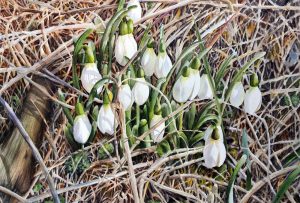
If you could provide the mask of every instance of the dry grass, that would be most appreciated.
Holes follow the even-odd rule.
[[[273,5],[268,1],[230,1],[201,1],[189,0],[177,4],[170,1],[157,1],[166,3],[143,4],[145,14],[144,21],[153,23],[152,32],[157,40],[161,23],[165,24],[167,43],[170,47],[168,50],[174,61],[184,48],[196,39],[193,29],[194,22],[199,26],[207,46],[212,45],[213,49],[209,53],[210,64],[215,69],[234,51],[239,57],[233,64],[233,68],[238,68],[248,60],[253,52],[266,51],[267,55],[263,61],[251,68],[258,71],[261,78],[261,86],[263,94],[263,105],[257,117],[248,116],[242,111],[232,110],[232,115],[225,119],[226,135],[229,145],[227,160],[228,170],[222,172],[221,169],[208,170],[202,166],[203,159],[195,155],[200,149],[182,149],[172,152],[168,157],[158,158],[155,154],[153,148],[132,151],[133,167],[137,181],[137,189],[148,199],[158,200],[162,202],[188,201],[192,202],[205,201],[213,196],[216,202],[223,202],[225,198],[225,190],[233,168],[242,153],[241,144],[241,128],[246,127],[249,137],[251,168],[254,188],[249,191],[245,190],[245,168],[240,173],[235,185],[235,198],[244,202],[270,202],[285,176],[299,164],[299,159],[292,165],[284,167],[283,163],[287,155],[300,148],[300,101],[290,106],[287,101],[299,98],[300,78],[300,4],[295,1],[284,7]],[[74,105],[78,94],[86,95],[79,90],[70,89],[65,82],[71,81],[71,60],[73,48],[73,38],[79,35],[87,28],[96,28],[92,21],[97,15],[106,20],[112,15],[116,7],[116,2],[108,0],[88,1],[15,1],[0,1],[0,67],[0,93],[12,106],[16,112],[20,111],[24,97],[34,74],[56,81],[53,90],[61,87],[68,93],[67,104]],[[119,155],[100,161],[97,156],[98,148],[103,144],[103,136],[99,134],[93,145],[83,148],[92,164],[80,175],[67,173],[65,163],[72,154],[62,131],[66,121],[59,105],[54,102],[53,112],[45,121],[45,135],[40,151],[46,165],[50,170],[58,191],[66,201],[113,202],[133,202],[133,195],[130,183],[128,165]],[[43,201],[50,196],[45,179],[42,174],[41,169],[37,166],[32,186],[23,197]],[[11,125],[4,112],[0,108],[0,139],[9,134]],[[299,190],[300,184],[296,182],[286,193],[286,202],[300,202]],[[135,32],[136,36],[141,36],[145,24],[140,24]],[[37,192],[33,191],[37,183],[44,187]],[[57,95],[51,92],[51,97],[55,102]],[[117,138],[108,138],[113,144]],[[28,77],[18,73],[25,71]]]

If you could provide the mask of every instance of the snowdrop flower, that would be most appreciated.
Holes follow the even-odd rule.
[[[81,82],[84,89],[89,93],[95,84],[97,82],[102,79],[102,77],[98,70],[97,65],[95,62],[94,55],[91,46],[84,46],[85,51],[86,55],[87,63],[84,64],[84,67],[81,73]],[[102,89],[102,87],[100,87],[97,89],[97,93],[100,93]]]
[[[200,60],[198,58],[194,58],[192,62],[191,63],[191,72],[190,77],[193,77],[190,79],[194,81],[193,88],[192,92],[189,98],[191,100],[195,99],[198,94],[200,90],[200,74],[199,70],[200,66]]]
[[[134,99],[135,103],[139,105],[143,105],[147,100],[149,96],[149,87],[146,83],[144,76],[144,72],[143,69],[139,69],[138,78],[136,78],[137,82],[136,80],[133,88],[132,91],[132,92]]]
[[[262,101],[262,94],[259,88],[258,89],[259,82],[257,74],[252,74],[250,80],[250,88],[246,91],[244,103],[244,108],[245,112],[250,113],[248,114],[254,115],[256,111],[257,111],[260,109]]]
[[[124,84],[123,86],[122,84],[118,92],[118,100],[122,106],[124,110],[128,110],[132,105],[134,101],[132,94],[132,92],[129,85],[128,84]]]
[[[157,58],[154,72],[157,78],[159,78],[166,77],[170,71],[172,67],[172,63],[171,60],[166,51],[166,49],[163,42],[161,42]]]
[[[230,99],[230,103],[234,106],[238,108],[243,102],[245,97],[245,93],[243,85],[241,82],[237,82],[233,87],[232,91],[231,92]]]
[[[226,158],[226,150],[223,141],[223,134],[222,130],[220,126],[215,127],[209,126],[205,132],[205,137],[204,135],[205,142],[204,151],[203,149],[203,154],[205,162],[205,166],[208,168],[219,167],[223,164]]]
[[[130,0],[127,5],[127,8],[131,6],[136,6],[136,7],[131,9],[127,14],[128,17],[133,20],[134,23],[138,22],[137,21],[141,19],[142,14],[142,10],[139,0]]]
[[[133,24],[132,20],[130,20],[126,23],[127,22],[122,22],[120,25],[120,34],[117,39],[116,41],[115,50],[115,54],[116,60],[120,65],[125,66],[128,61],[129,60],[130,60],[137,51],[137,44],[134,38],[132,33],[133,31]]]
[[[208,76],[207,74],[203,74],[200,78],[200,87],[201,87],[198,94],[199,99],[203,100],[206,99],[212,99],[213,97],[213,91],[211,86],[209,82]]]
[[[84,111],[83,105],[81,103],[77,103],[76,106],[76,112],[77,116],[76,116],[74,121],[73,130],[74,140],[79,143],[81,144],[85,144],[87,141],[91,133],[92,129],[91,123],[90,122],[87,116]]]
[[[188,67],[184,67],[182,74],[175,83],[172,92],[174,100],[178,102],[179,103],[186,102],[189,98],[192,93],[194,85],[194,77],[190,77],[190,68]]]
[[[103,104],[100,109],[98,115],[97,121],[97,125],[102,134],[106,134],[106,133],[113,136],[115,127],[117,127],[118,124],[117,124],[113,109],[112,109],[111,105],[112,97],[113,97],[111,92],[108,90],[107,89],[104,95]]]
[[[165,122],[162,123],[155,128],[151,133],[151,137],[153,141],[157,143],[161,141],[162,141],[165,130]],[[151,128],[161,121],[163,119],[161,114],[156,115],[156,113],[151,120],[150,123],[150,128]]]
[[[98,70],[97,65],[96,63],[86,63],[84,66],[84,67],[81,74],[81,82],[84,89],[89,93],[90,93],[93,87],[98,81],[102,79],[102,77]],[[100,93],[102,89],[102,86],[97,89],[97,93]]]
[[[142,57],[141,61],[141,65],[144,71],[146,76],[152,76],[154,72],[157,60],[157,57],[153,48],[153,43],[149,43],[151,44],[148,44],[146,49]]]

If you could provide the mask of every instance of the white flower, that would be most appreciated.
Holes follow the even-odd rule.
[[[75,141],[81,144],[85,144],[87,141],[91,133],[92,129],[91,123],[90,122],[86,114],[82,114],[75,117],[73,128],[73,132],[74,138]]]
[[[190,76],[191,78],[194,82],[193,89],[191,94],[189,98],[191,100],[195,99],[198,94],[200,90],[200,75],[199,70],[191,69],[191,74]],[[192,78],[193,76],[193,80]]]
[[[116,41],[115,50],[115,54],[116,60],[120,65],[125,66],[128,61],[129,58],[130,60],[137,51],[137,44],[132,34],[131,32],[131,34],[121,35],[119,35]]]
[[[209,126],[205,132],[204,140],[205,138],[205,144],[203,152],[204,159],[205,161],[205,165],[207,168],[220,167],[224,162],[226,158],[226,150],[223,141],[223,134],[222,130],[220,126],[217,126],[216,129],[212,129],[214,128],[211,126],[210,127]],[[213,130],[216,130],[219,137],[217,140],[212,137],[212,133],[215,131]]]
[[[257,87],[249,87],[251,88],[247,90],[245,96],[244,104],[244,108],[245,112],[246,112],[252,115],[256,113],[255,112],[259,110],[261,106],[262,100],[262,94],[259,88]]]
[[[208,75],[207,74],[203,74],[200,79],[200,87],[201,87],[198,94],[200,100],[201,98],[201,100],[208,99],[212,99],[213,97],[213,91],[208,79]]]
[[[149,96],[149,88],[147,84],[144,82],[146,82],[144,78],[136,78],[137,82],[136,80],[133,88],[132,91],[134,99],[135,102],[139,105],[143,105],[147,100]]]
[[[81,82],[84,89],[85,89],[89,94],[95,84],[96,83],[100,80],[102,79],[102,77],[97,68],[97,64],[95,63],[86,63],[84,66],[84,67],[81,74]],[[97,93],[100,93],[102,89],[102,87],[100,87],[97,89]]]
[[[118,125],[116,121],[115,116],[110,104],[103,104],[100,109],[97,120],[97,125],[99,129],[103,134],[108,133],[106,134],[112,135],[114,134],[114,130],[117,125]]]
[[[166,77],[170,71],[172,67],[172,63],[169,56],[168,55],[166,51],[162,52],[159,51],[157,58],[154,72],[157,78],[159,78]]]
[[[118,99],[120,103],[124,109],[124,110],[128,110],[132,105],[134,101],[133,99],[132,92],[129,85],[127,84],[123,84],[125,85],[121,85],[121,86],[118,93]]]
[[[175,83],[172,92],[174,100],[178,102],[179,103],[186,102],[189,98],[192,93],[194,85],[194,77],[184,77],[182,74]]]
[[[232,91],[231,92],[230,99],[230,103],[234,106],[238,108],[243,102],[245,97],[245,93],[244,88],[241,82],[237,82],[233,87]]]
[[[155,53],[153,48],[147,48],[144,53],[141,60],[141,64],[146,76],[152,76],[154,72],[156,64],[157,58],[157,57]]]
[[[165,122],[162,123],[155,128],[151,133],[152,140],[155,142],[159,142],[162,141],[165,130]],[[151,128],[158,123],[163,119],[161,115],[154,115],[150,123],[150,128]]]
[[[129,18],[133,20],[134,24],[135,23],[139,20],[141,19],[142,14],[142,10],[139,0],[130,0],[127,5],[127,8],[131,6],[136,6],[136,7],[130,10],[127,15],[128,15]]]

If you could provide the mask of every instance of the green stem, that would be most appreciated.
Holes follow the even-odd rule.
[[[181,112],[179,116],[179,131],[182,131],[183,127],[183,112]],[[179,105],[181,106],[184,104],[182,103]]]

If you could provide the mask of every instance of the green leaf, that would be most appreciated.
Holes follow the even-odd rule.
[[[248,145],[248,136],[247,132],[245,128],[243,128],[242,137],[242,141],[243,155],[244,153],[247,157],[247,161],[246,159],[247,164],[247,168],[246,175],[247,175],[246,182],[246,189],[249,190],[252,188],[252,181],[251,168],[251,164],[249,158],[250,153]]]
[[[74,140],[73,134],[73,130],[71,125],[69,124],[68,123],[64,130],[64,133],[69,144],[73,150],[75,150],[79,148],[80,147],[78,143]]]
[[[123,9],[124,8],[125,0],[119,0],[117,11],[117,12]]]
[[[203,141],[204,136],[204,132],[200,132],[195,135],[191,137],[193,138],[190,138],[189,142],[189,146],[192,147],[196,146],[196,144],[198,144],[202,139]]]
[[[158,144],[156,151],[159,156],[160,157],[161,157],[172,150],[171,149],[169,142],[166,140],[164,140]]]
[[[101,147],[99,148],[98,153],[98,157],[101,161],[101,159],[105,159],[109,157],[110,154],[111,156],[114,152],[114,145],[111,143],[107,143],[105,144]]]
[[[298,147],[298,149],[291,151],[290,154],[287,155],[286,158],[283,159],[283,166],[286,167],[292,163],[294,161],[299,159],[300,155],[300,147]]]
[[[185,124],[186,129],[190,129],[188,130],[192,129],[192,128],[194,124],[196,113],[197,112],[196,108],[196,104],[194,102],[193,104],[192,102],[191,107],[188,112],[185,113],[185,119],[184,117],[185,123]]]
[[[159,93],[157,90],[152,88],[151,90],[150,97],[149,115],[149,117],[148,121],[149,123],[152,119],[154,115],[155,108],[155,104],[156,104]],[[161,78],[157,81],[156,88],[159,89],[160,89],[161,85],[165,82],[165,78]]]
[[[219,84],[226,73],[226,71],[228,70],[227,68],[231,66],[229,66],[234,56],[235,55],[232,55],[229,57],[225,60],[224,60],[219,69],[216,75],[215,80],[215,85],[217,90],[219,86]]]
[[[72,116],[71,112],[67,107],[63,106],[62,107],[63,111],[66,116],[69,123],[73,126],[74,120]],[[64,103],[66,103],[64,95],[59,87],[58,92],[59,100]]]
[[[72,63],[72,74],[73,84],[75,88],[80,89],[79,80],[79,78],[77,74],[77,62],[78,56],[83,46],[83,44],[87,38],[93,31],[92,29],[87,29],[78,39],[75,43],[74,48]]]
[[[34,193],[35,192],[39,192],[43,187],[44,186],[40,183],[36,183],[33,188]]]
[[[92,89],[89,96],[86,106],[86,111],[89,111],[94,101],[94,100],[98,93],[97,94],[97,89],[110,81],[111,80],[107,77],[104,77],[96,83],[95,84]]]
[[[89,137],[87,143],[92,143],[94,141],[97,130],[97,122],[93,121],[92,124],[92,129]]]
[[[300,170],[300,166],[298,163],[298,167],[290,174],[289,175],[285,180],[280,186],[278,192],[277,192],[275,197],[272,202],[275,203],[280,203],[280,202],[283,197],[285,193],[293,182],[298,178],[299,178]]]
[[[233,189],[235,180],[239,171],[246,161],[247,159],[247,155],[243,154],[243,155],[239,161],[238,161],[233,173],[227,187],[226,194],[226,202],[228,203],[232,203],[234,202],[233,197]]]

